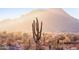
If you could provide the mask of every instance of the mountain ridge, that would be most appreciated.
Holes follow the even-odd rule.
[[[15,32],[18,31],[27,32],[31,32],[32,31],[31,26],[33,20],[35,20],[36,16],[38,18],[39,22],[43,21],[43,31],[46,32],[79,32],[79,27],[78,29],[79,23],[79,21],[75,18],[66,13],[64,10],[59,8],[60,9],[57,8],[53,9],[55,8],[51,9],[46,9],[42,11],[41,9],[41,11],[39,10],[32,12],[29,13],[24,15],[25,16],[20,17],[15,20],[8,21],[1,23],[0,24],[0,31],[11,31]]]

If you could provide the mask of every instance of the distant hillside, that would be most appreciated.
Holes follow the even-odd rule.
[[[63,9],[57,9],[59,8],[55,9],[57,8],[53,9],[55,8],[51,9],[48,9],[44,10],[46,9],[42,10],[35,10],[27,14],[21,16],[20,18],[16,18],[15,20],[9,20],[0,22],[0,31],[14,31],[12,32],[20,31],[25,32],[29,32],[33,31],[31,30],[31,26],[32,22],[35,18],[36,16],[39,20],[40,21],[44,22],[43,23],[43,31],[46,32],[79,32],[79,21],[76,19],[67,14]]]

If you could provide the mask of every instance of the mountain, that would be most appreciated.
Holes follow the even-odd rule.
[[[33,31],[32,30],[31,28],[33,20],[35,20],[36,16],[38,18],[39,22],[42,21],[43,23],[43,31],[46,32],[79,32],[79,20],[74,18],[74,17],[71,16],[66,13],[63,9],[57,8],[53,8],[51,9],[47,9],[39,10],[41,9],[37,10],[34,10],[27,14],[23,15],[20,17],[13,20],[9,20],[0,22],[0,31],[17,32],[15,31],[29,32]]]

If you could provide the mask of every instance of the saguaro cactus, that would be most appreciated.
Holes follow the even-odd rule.
[[[32,25],[33,38],[36,44],[36,50],[40,50],[41,49],[40,44],[41,35],[42,31],[42,21],[40,26],[39,28],[39,23],[37,17],[36,19],[36,23],[34,19]]]

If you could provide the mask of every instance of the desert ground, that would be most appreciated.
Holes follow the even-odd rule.
[[[40,47],[39,45],[40,49],[41,50],[75,50],[79,49],[79,33],[42,33],[42,35],[40,41]],[[32,33],[27,33],[17,32],[15,33],[11,32],[13,33],[4,32],[0,32],[0,50],[36,50],[36,43],[35,43],[33,38]]]

